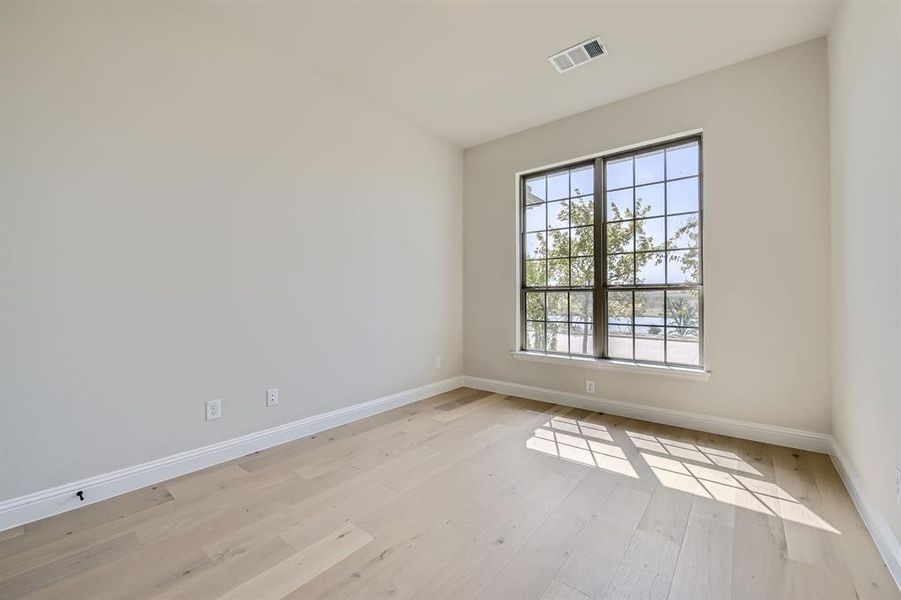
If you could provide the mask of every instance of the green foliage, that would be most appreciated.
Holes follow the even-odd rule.
[[[544,294],[540,292],[526,293],[526,311],[527,319],[537,321],[544,320],[545,316],[545,311]]]
[[[697,293],[691,292],[670,292],[667,304],[667,319],[669,324],[678,327],[697,327],[699,323],[699,310]]]
[[[669,258],[670,262],[678,263],[682,272],[686,275],[686,281],[691,282],[700,282],[699,229],[699,223],[697,215],[694,215],[681,227],[671,234],[670,239],[670,246],[674,245],[676,241],[684,236],[689,239],[689,244],[692,248],[678,254],[670,254]]]
[[[688,218],[678,230],[670,232],[667,240],[656,239],[646,231],[646,220],[653,208],[636,197],[634,210],[622,210],[612,201],[608,209],[609,221],[622,221],[607,226],[607,251],[628,252],[607,257],[607,281],[624,284],[645,283],[637,274],[650,264],[659,265],[665,260],[663,249],[675,247],[677,241],[692,248],[668,255],[669,262],[678,264],[688,282],[700,282],[699,225],[697,215]],[[572,225],[572,229],[559,229],[536,233],[537,255],[547,256],[548,260],[526,261],[526,286],[537,287],[552,285],[590,286],[594,284],[594,205],[592,195],[562,203],[555,220]],[[567,307],[566,294],[527,293],[526,310],[528,320],[542,321],[556,314],[562,319],[592,321],[591,293],[582,296],[573,292]],[[608,315],[612,321],[633,321],[633,302],[635,312],[640,314],[652,309],[661,312],[660,300],[652,293],[637,293],[613,291],[607,293]],[[698,327],[698,296],[690,292],[670,292],[665,313],[669,324],[678,327]],[[530,347],[557,351],[557,334],[565,331],[566,323],[550,320],[543,326],[536,325],[530,333]],[[574,352],[590,353],[587,336],[581,331],[581,348],[570,348]],[[647,330],[654,336],[663,330],[656,325]]]
[[[544,332],[544,322],[531,322],[527,324],[525,344],[527,349],[536,350],[544,350],[545,339]]]
[[[526,283],[527,287],[542,287],[546,285],[547,277],[547,266],[545,260],[526,261]],[[541,233],[537,234],[540,248],[544,245],[544,234]]]
[[[548,322],[547,325],[547,351],[557,351],[557,337],[558,333],[564,332],[566,327],[566,323]]]

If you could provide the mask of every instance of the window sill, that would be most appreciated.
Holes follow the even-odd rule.
[[[639,363],[627,361],[606,359],[599,359],[587,357],[571,357],[548,355],[540,353],[521,351],[512,351],[511,355],[514,359],[534,362],[600,369],[628,373],[652,375],[681,378],[699,381],[707,381],[710,377],[710,372],[700,368],[680,367]]]

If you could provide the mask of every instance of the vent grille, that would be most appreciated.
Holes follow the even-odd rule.
[[[555,56],[551,59],[559,71],[563,71],[571,68],[575,66],[570,58],[565,54],[562,54]]]
[[[548,59],[557,71],[560,73],[570,70],[607,54],[607,50],[600,38],[592,38],[574,46],[566,49],[553,55]]]
[[[590,57],[585,50],[581,46],[567,52],[567,55],[572,61],[575,65],[579,65],[583,63],[588,61]]]
[[[593,40],[583,45],[584,49],[591,58],[597,57],[604,53],[604,49],[598,40]]]

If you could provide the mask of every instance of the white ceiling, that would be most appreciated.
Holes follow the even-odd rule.
[[[290,59],[400,114],[442,138],[464,148],[826,34],[835,6],[833,0],[688,1],[632,2],[459,2],[317,2],[232,4],[227,12],[232,24],[282,46]],[[601,36],[611,55],[560,75],[546,60],[549,55],[595,35]]]

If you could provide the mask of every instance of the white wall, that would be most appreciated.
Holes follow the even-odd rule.
[[[840,6],[829,40],[830,103],[832,178],[833,383],[833,434],[860,479],[865,496],[896,536],[901,539],[901,511],[895,497],[894,467],[901,464],[901,267],[901,149],[901,4],[849,2]],[[892,566],[901,576],[901,562]]]
[[[466,150],[464,154],[464,349],[465,374],[583,394],[585,378],[596,380],[598,397],[828,433],[830,429],[829,346],[829,207],[827,73],[825,39],[818,39]],[[509,354],[515,343],[515,172],[698,128],[704,129],[705,355],[712,376],[707,383],[514,360]]]
[[[462,154],[390,113],[311,73],[302,59],[231,32],[207,12],[213,5],[52,3],[2,3],[2,52],[0,233],[2,328],[0,335],[0,500],[5,499],[462,374]],[[204,423],[204,400],[222,397],[224,418]],[[264,408],[265,388],[280,387],[281,406]],[[435,354],[443,354],[443,368],[432,368]]]

